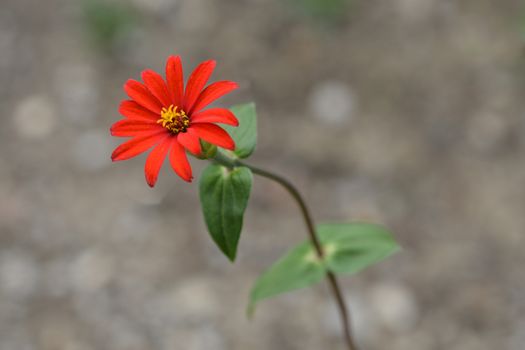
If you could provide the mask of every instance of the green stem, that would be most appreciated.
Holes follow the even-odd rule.
[[[316,233],[312,217],[304,200],[294,185],[286,179],[273,173],[244,163],[237,159],[231,158],[221,152],[217,152],[213,160],[228,167],[244,166],[250,169],[253,173],[274,181],[278,183],[287,190],[299,206],[306,225],[309,238],[314,247],[319,258],[323,260],[323,254],[322,246]],[[342,319],[344,336],[347,346],[349,350],[357,350],[357,349],[350,330],[350,319],[343,295],[337,279],[333,273],[329,271],[327,274],[327,279],[333,294]]]

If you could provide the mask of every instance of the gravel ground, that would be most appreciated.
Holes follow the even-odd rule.
[[[109,137],[108,127],[119,118],[116,107],[123,97],[122,83],[148,66],[161,71],[168,54],[181,54],[187,72],[203,59],[216,58],[219,66],[213,78],[239,81],[242,90],[221,101],[226,105],[254,100],[259,110],[259,146],[251,162],[294,178],[310,203],[316,219],[327,221],[370,220],[391,226],[404,251],[352,278],[342,280],[352,312],[356,336],[363,349],[416,350],[521,350],[525,341],[525,240],[525,131],[523,6],[516,0],[354,0],[343,10],[346,1],[335,1],[332,9],[315,1],[221,0],[135,0],[131,1],[2,0],[0,15],[0,112],[3,117],[0,141],[0,350],[154,350],[343,349],[336,310],[325,285],[262,302],[252,322],[244,318],[249,289],[258,274],[305,235],[297,209],[280,187],[257,177],[245,221],[238,260],[233,266],[219,252],[208,237],[200,213],[196,184],[188,185],[165,167],[154,190],[147,187],[143,177],[144,157],[112,165],[108,157],[118,141]]]

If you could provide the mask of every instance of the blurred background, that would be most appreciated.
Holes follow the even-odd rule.
[[[213,78],[238,81],[243,88],[219,102],[224,106],[255,100],[259,114],[259,144],[251,163],[272,169],[297,182],[318,221],[368,220],[389,225],[405,250],[356,276],[342,279],[359,344],[366,350],[493,349],[523,350],[525,341],[525,98],[525,5],[520,1],[458,0],[114,0],[2,0],[0,7],[0,185],[0,350],[154,350],[343,349],[338,315],[325,284],[262,302],[251,322],[244,317],[249,291],[257,276],[288,249],[306,237],[296,206],[282,189],[267,180],[256,177],[236,263],[230,264],[208,237],[199,208],[197,180],[189,186],[165,166],[154,190],[146,185],[143,174],[144,156],[112,165],[109,156],[120,140],[109,137],[108,127],[119,118],[117,107],[125,96],[121,86],[128,77],[139,78],[141,69],[152,68],[162,73],[167,55],[181,54],[187,75],[199,62],[212,57],[219,62]],[[205,163],[193,161],[196,175]]]

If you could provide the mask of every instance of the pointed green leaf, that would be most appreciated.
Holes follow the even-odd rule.
[[[347,224],[324,224],[318,225],[317,230],[320,239],[322,243],[325,254],[325,262],[328,269],[337,274],[341,273],[352,274],[357,272],[371,265],[384,259],[400,249],[393,237],[387,229],[379,225],[363,223],[351,223]]]
[[[231,261],[235,260],[237,248],[243,223],[243,215],[249,199],[252,182],[252,175],[251,170],[246,167],[237,167],[232,169],[216,164],[210,164],[203,172],[200,179],[200,197],[201,205],[208,230],[211,236],[220,249]]]
[[[239,121],[239,126],[235,127],[226,125],[224,127],[233,139],[236,145],[235,151],[233,153],[240,158],[245,158],[251,155],[255,149],[257,140],[257,130],[256,111],[254,103],[246,103],[248,104],[237,105],[230,108]]]
[[[251,291],[248,313],[253,313],[256,302],[286,292],[310,286],[321,281],[328,270],[335,273],[355,273],[385,258],[400,249],[390,233],[384,227],[374,224],[356,223],[348,224],[323,224],[318,226],[317,230],[325,255],[323,262],[319,260],[313,247],[309,241],[304,242],[289,251],[285,256],[275,263],[264,273],[259,277]]]
[[[290,250],[286,255],[276,262],[265,272],[258,278],[251,292],[248,310],[249,314],[253,313],[255,305],[258,301],[286,292],[310,286],[321,281],[325,274],[325,269],[322,262],[318,259],[313,247],[310,242],[304,242]]]

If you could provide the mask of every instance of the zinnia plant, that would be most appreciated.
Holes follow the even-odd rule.
[[[200,200],[206,225],[213,240],[224,254],[233,262],[235,258],[242,228],[243,217],[250,196],[253,173],[277,182],[287,190],[298,205],[305,222],[308,239],[293,248],[266,271],[256,280],[251,292],[247,313],[253,314],[257,302],[276,295],[312,285],[326,279],[332,291],[342,318],[345,343],[349,349],[357,349],[350,330],[350,320],[344,298],[336,276],[343,274],[353,274],[387,257],[399,249],[391,234],[383,226],[367,223],[337,223],[314,225],[312,217],[304,200],[294,185],[283,177],[243,162],[255,151],[257,137],[255,104],[251,103],[235,106],[229,109],[208,106],[214,101],[237,88],[239,84],[229,81],[220,81],[206,85],[215,67],[215,62],[211,60],[202,63],[193,71],[184,87],[183,71],[180,58],[172,56],[167,59],[165,78],[150,69],[142,72],[143,83],[129,79],[123,87],[130,99],[122,102],[118,111],[125,117],[111,126],[111,135],[131,138],[113,150],[112,161],[118,161],[128,159],[151,149],[145,164],[146,183],[153,188],[157,180],[159,171],[167,156],[174,171],[184,180],[190,182],[193,176],[187,152],[199,159],[211,161],[200,177]]]
[[[202,151],[200,139],[232,151],[236,146],[228,133],[214,123],[238,125],[238,120],[228,109],[218,108],[203,109],[215,100],[237,88],[237,84],[230,81],[218,81],[204,88],[215,67],[215,61],[206,61],[199,65],[191,75],[184,90],[183,73],[180,57],[172,57],[168,59],[166,66],[166,81],[157,73],[151,70],[142,71],[143,84],[130,78],[123,87],[130,99],[122,102],[119,111],[126,118],[115,123],[111,128],[111,135],[116,136],[133,138],[118,147],[112,154],[112,161],[129,159],[154,147],[146,160],[145,169],[146,181],[151,187],[155,185],[159,171],[168,152],[171,165],[176,173],[186,181],[192,181],[192,170],[186,155],[186,150],[197,156],[201,156]]]

